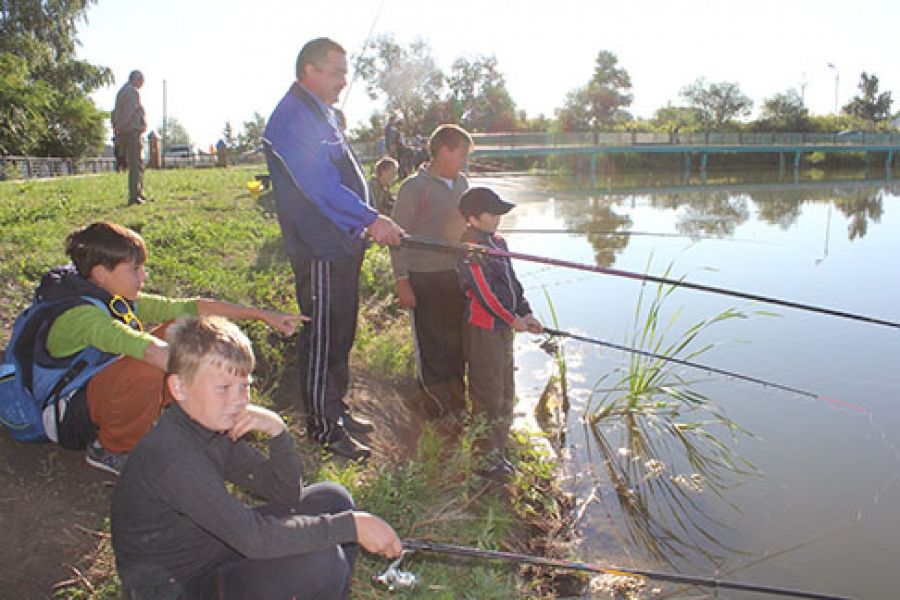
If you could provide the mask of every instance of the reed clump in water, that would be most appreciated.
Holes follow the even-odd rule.
[[[691,361],[716,345],[699,342],[711,327],[724,321],[748,318],[747,314],[732,307],[675,333],[680,308],[666,318],[664,308],[677,286],[659,284],[654,288],[643,284],[635,311],[631,346],[660,356],[654,357],[632,354],[627,364],[601,379],[593,388],[585,414],[585,424],[596,447],[624,515],[629,537],[657,558],[670,561],[679,556],[699,555],[719,565],[727,553],[739,552],[719,541],[717,533],[728,525],[710,515],[710,494],[739,510],[724,494],[743,477],[757,475],[759,470],[735,450],[739,438],[753,438],[753,434],[725,414],[709,397],[697,390],[697,382],[683,377],[682,367],[665,359],[672,358]],[[667,279],[672,268],[670,264],[664,275]],[[653,291],[648,303],[648,289]]]

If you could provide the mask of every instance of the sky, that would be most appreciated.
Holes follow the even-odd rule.
[[[293,80],[296,55],[305,42],[315,37],[330,36],[354,55],[360,52],[368,36],[392,33],[402,45],[421,38],[430,44],[436,63],[447,74],[455,58],[495,55],[514,102],[530,116],[553,115],[568,92],[588,82],[599,50],[612,51],[631,76],[634,100],[630,112],[644,118],[668,103],[680,105],[679,90],[701,76],[712,82],[733,81],[755,102],[754,116],[765,99],[794,86],[814,115],[834,112],[836,87],[840,106],[856,94],[861,71],[877,74],[881,91],[892,91],[895,112],[900,106],[900,72],[896,42],[900,3],[895,0],[758,0],[751,2],[692,0],[572,0],[534,1],[456,0],[444,3],[421,0],[331,0],[320,2],[297,0],[100,0],[87,11],[88,21],[80,24],[78,58],[112,68],[117,83],[92,94],[99,107],[111,110],[116,92],[132,69],[140,68],[145,76],[142,98],[151,128],[159,128],[163,115],[163,80],[166,84],[168,115],[182,123],[200,149],[220,139],[226,121],[239,129],[256,111],[267,117]],[[351,127],[382,107],[368,99],[362,81],[354,81],[341,98]]]

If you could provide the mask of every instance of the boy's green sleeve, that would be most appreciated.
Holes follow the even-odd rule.
[[[185,315],[198,315],[196,298],[184,299],[174,299],[154,294],[139,293],[136,303],[138,316],[144,324],[156,325]]]
[[[196,299],[171,299],[151,294],[139,294],[137,302],[137,315],[146,328],[144,332],[138,331],[111,317],[107,311],[92,304],[81,305],[62,313],[53,323],[48,334],[47,349],[51,356],[58,357],[70,356],[90,346],[111,354],[124,355],[142,359],[147,348],[151,343],[153,336],[148,332],[152,326],[185,315],[197,315]]]
[[[126,355],[143,360],[144,353],[151,342],[151,334],[135,330],[120,321],[114,319],[103,309],[91,304],[75,307],[61,314],[50,327],[47,342],[47,349],[51,356],[59,358],[72,355],[90,346],[111,354]]]

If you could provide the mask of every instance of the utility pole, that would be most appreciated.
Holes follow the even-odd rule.
[[[827,66],[835,71],[835,92],[834,113],[836,117],[838,115],[839,103],[839,72],[836,66],[832,63],[828,63]]]
[[[164,153],[168,147],[167,138],[167,82],[164,78],[163,83],[163,120],[162,143],[162,147]]]

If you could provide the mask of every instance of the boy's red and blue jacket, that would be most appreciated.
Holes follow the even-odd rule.
[[[343,258],[365,247],[360,237],[361,232],[374,222],[378,214],[371,204],[364,174],[353,152],[336,123],[333,111],[296,81],[274,110],[266,126],[264,144],[267,161],[276,197],[276,207],[287,253],[291,256],[329,260]]]
[[[509,258],[482,254],[470,254],[460,259],[458,266],[461,288],[467,299],[465,311],[466,322],[474,326],[490,330],[499,330],[510,328],[516,317],[524,317],[532,312],[530,307],[524,296],[522,286],[516,276]],[[462,236],[461,241],[485,246],[506,252],[508,248],[505,241],[499,234],[486,232],[470,226]]]

